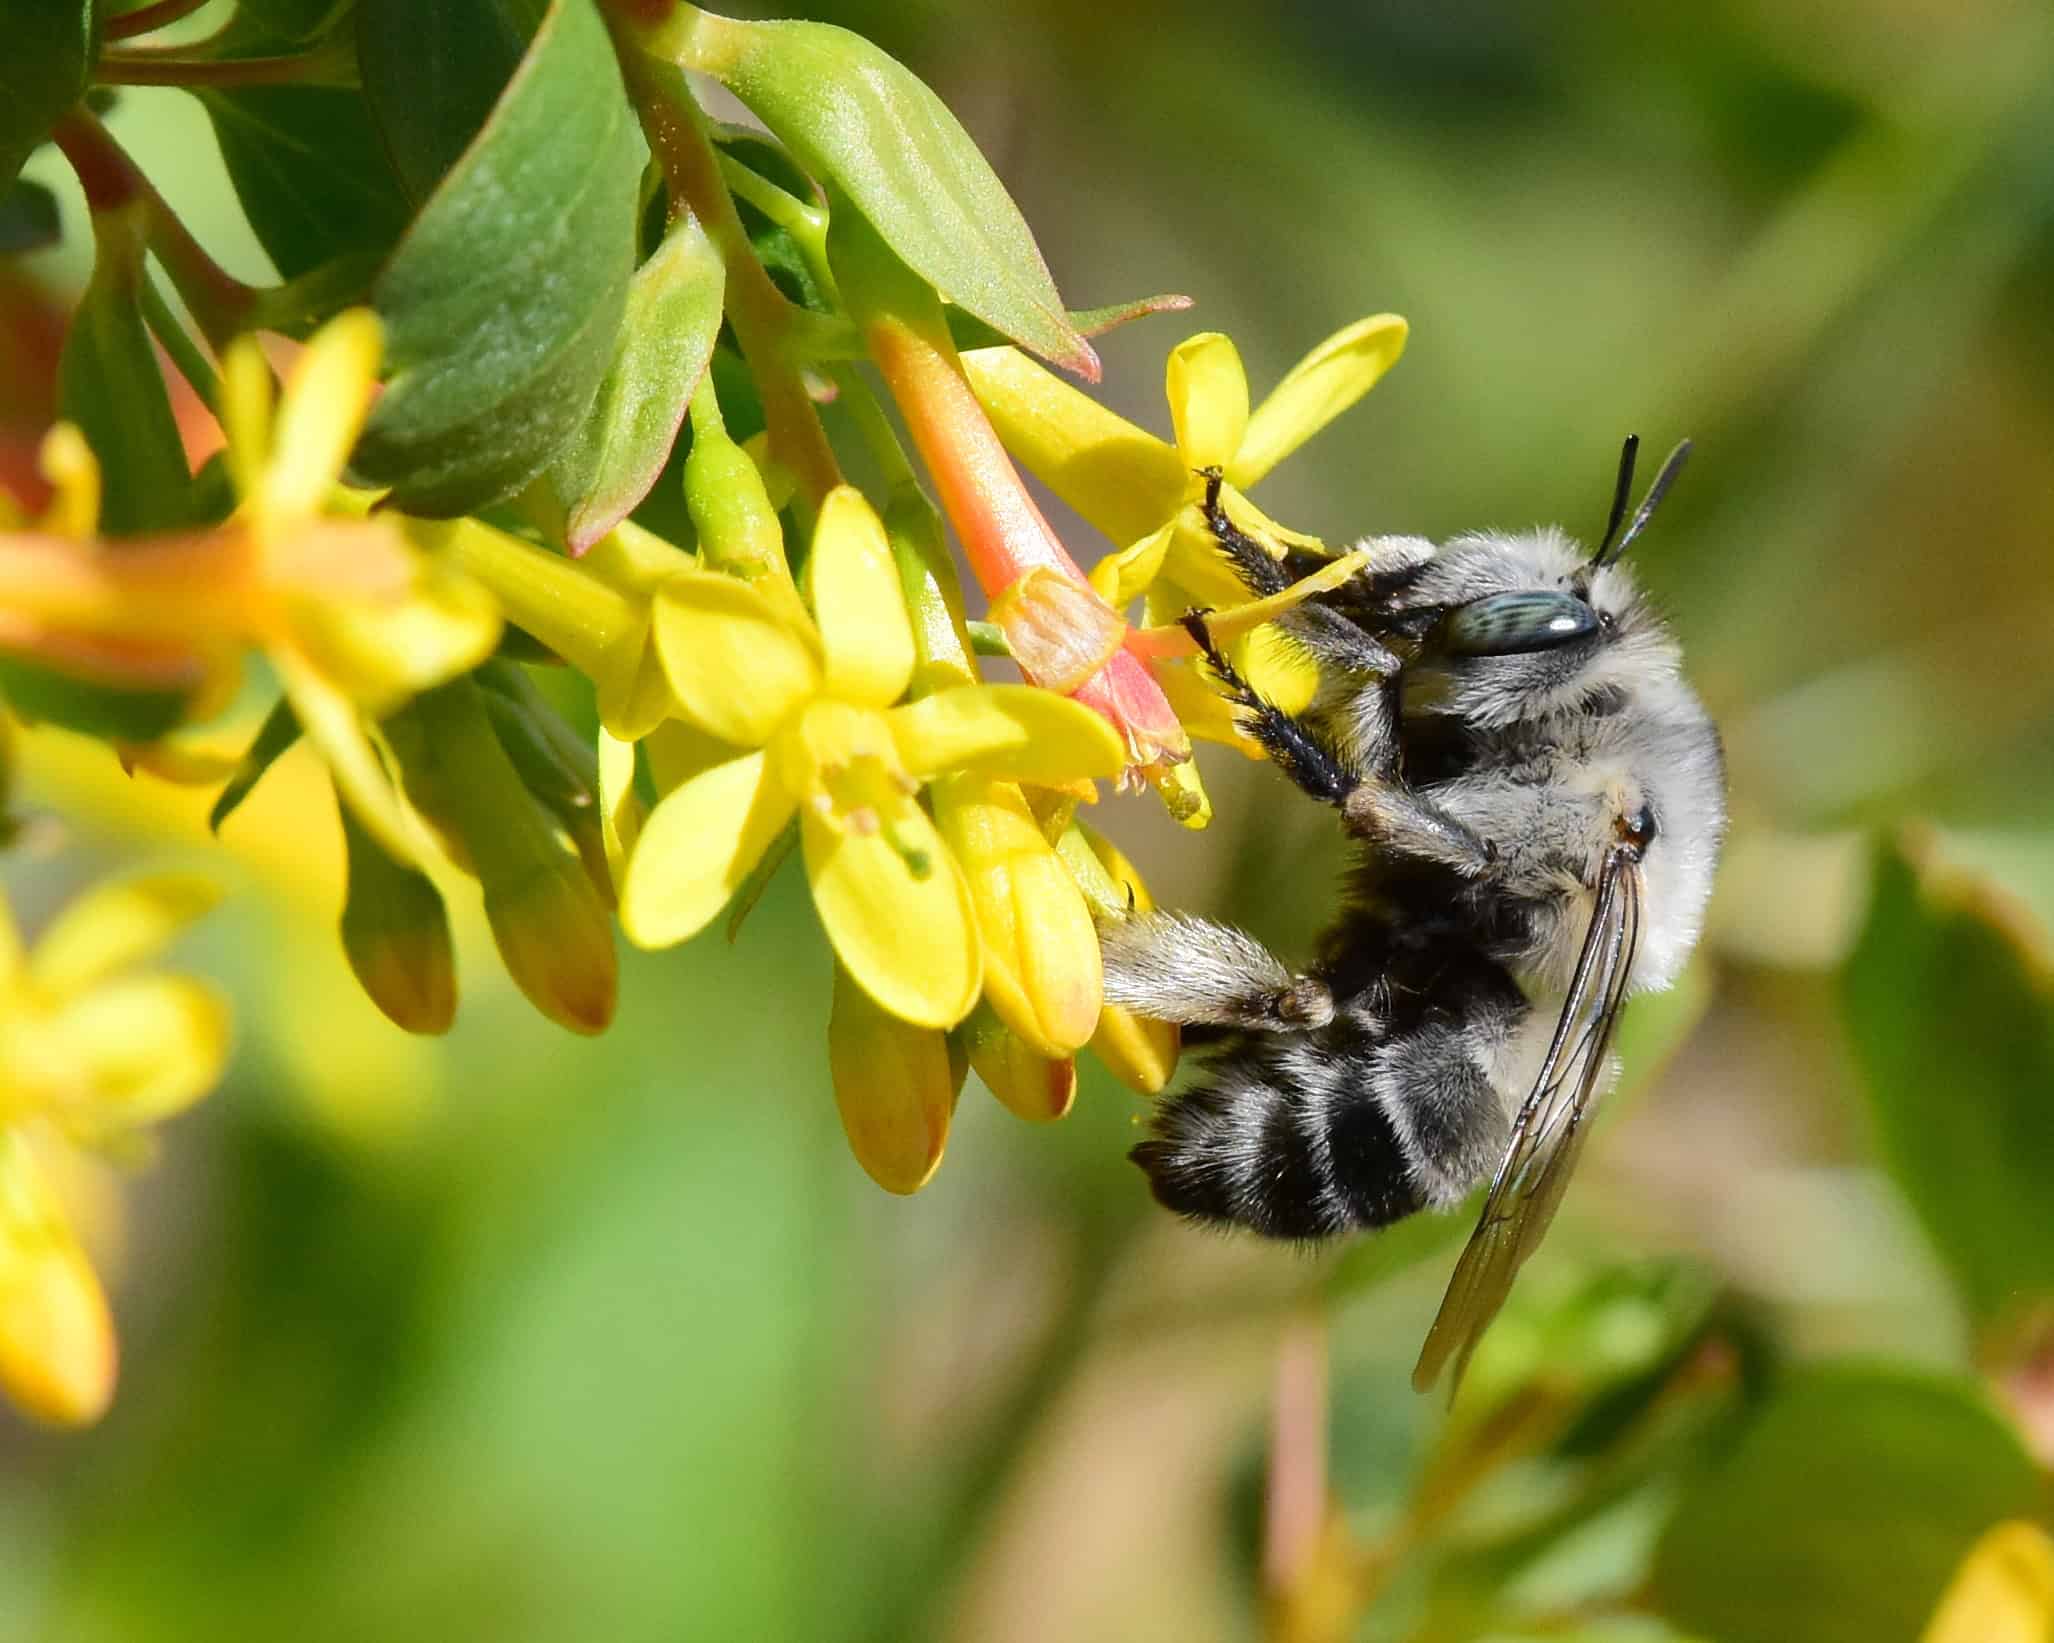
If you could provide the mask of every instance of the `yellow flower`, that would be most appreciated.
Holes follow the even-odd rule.
[[[374,837],[403,861],[414,859],[413,835],[365,727],[420,691],[466,671],[490,654],[500,634],[499,614],[483,588],[416,553],[392,518],[365,516],[369,497],[339,490],[340,474],[372,400],[382,343],[376,315],[360,308],[334,318],[309,340],[274,410],[270,370],[253,339],[239,339],[223,357],[222,416],[240,506],[221,527],[126,540],[111,548],[95,543],[101,475],[77,431],[60,425],[46,443],[45,465],[59,492],[38,530],[0,535],[0,646],[58,671],[109,682],[191,690],[187,717],[204,716],[232,693],[243,650],[264,650],[304,732],[328,762],[338,787]]]
[[[0,1388],[33,1415],[73,1424],[98,1418],[112,1393],[115,1347],[104,1296],[30,1150],[29,1135],[105,1149],[200,1098],[219,1078],[230,1041],[227,1006],[212,990],[189,978],[131,972],[216,899],[212,886],[190,878],[164,875],[105,886],[76,901],[50,925],[33,951],[25,954],[4,901],[0,901]]]
[[[696,934],[725,906],[795,815],[816,907],[839,960],[879,1007],[911,1024],[942,1029],[962,1020],[978,997],[984,962],[969,886],[918,797],[923,781],[958,769],[1018,781],[1054,782],[1115,775],[1125,761],[1121,740],[1099,715],[1035,687],[964,683],[895,707],[914,674],[916,644],[882,522],[857,490],[841,486],[823,503],[806,569],[811,617],[753,585],[713,571],[689,570],[674,574],[656,593],[652,628],[666,677],[688,725],[722,742],[728,755],[689,775],[651,811],[630,856],[621,896],[622,927],[641,946],[664,946]]]
[[[1921,1643],[2043,1643],[2054,1634],[2054,1542],[2042,1527],[2028,1521],[2012,1521],[1995,1526],[1980,1537],[1956,1572],[1921,1638]]]
[[[1148,620],[1168,624],[1192,607],[1224,609],[1249,603],[1249,591],[1218,552],[1200,509],[1208,470],[1222,474],[1221,505],[1235,524],[1280,557],[1288,545],[1324,552],[1318,540],[1285,529],[1262,513],[1244,492],[1371,388],[1403,351],[1407,327],[1395,315],[1376,315],[1347,326],[1312,349],[1253,411],[1241,358],[1230,340],[1217,332],[1194,335],[1171,352],[1165,374],[1175,443],[1165,442],[1128,422],[1010,348],[981,349],[962,356],[972,385],[1011,452],[1112,541],[1127,545],[1103,557],[1091,574],[1092,585],[1117,609],[1146,593]],[[1251,620],[1243,620],[1228,648],[1253,685],[1288,708],[1302,707],[1317,684],[1311,667]],[[1158,650],[1152,670],[1189,731],[1254,750],[1219,697],[1196,679],[1193,661],[1170,646]]]

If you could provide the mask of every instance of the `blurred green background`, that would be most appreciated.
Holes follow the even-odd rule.
[[[1256,1503],[1277,1342],[1331,1295],[1333,1483],[1359,1547],[1418,1531],[1356,1628],[1362,1637],[1909,1638],[1975,1527],[2046,1503],[2050,1397],[2029,1328],[2054,1237],[2054,1028],[2043,956],[2054,856],[2054,20],[2037,1],[1636,4],[954,5],[911,1],[808,8],[868,34],[937,86],[1013,188],[1071,302],[1187,290],[1198,306],[1105,339],[1107,400],[1160,432],[1162,355],[1189,329],[1229,331],[1259,393],[1327,331],[1384,308],[1411,319],[1410,351],[1374,395],[1262,488],[1268,512],[1328,538],[1552,521],[1596,531],[1621,435],[1697,440],[1697,459],[1634,560],[1672,614],[1730,753],[1735,827],[1695,986],[1641,1028],[1635,1076],[1485,1358],[1475,1395],[1560,1415],[1452,1513],[1421,1524],[1420,1491],[1456,1443],[1405,1378],[1453,1251],[1324,1260],[1194,1234],[1155,1211],[1125,1157],[1143,1107],[1091,1066],[1071,1118],[1030,1128],[969,1086],[944,1170],[917,1199],[887,1199],[846,1155],[825,1078],[828,965],[797,879],[781,878],[736,945],[626,956],[618,1024],[593,1044],[548,1028],[480,961],[447,1041],[407,1042],[352,991],[334,935],[333,815],[283,783],[229,829],[235,860],[201,847],[197,805],[121,777],[106,752],[38,734],[26,754],[27,801],[57,816],[4,869],[25,924],[106,867],[192,857],[245,887],[183,955],[236,991],[242,1040],[227,1087],[171,1131],[117,1233],[124,1386],[100,1430],[55,1437],[0,1416],[0,1643],[193,1638],[1175,1640],[1258,1636]],[[1194,837],[1132,798],[1100,815],[1166,902],[1236,917],[1287,952],[1303,952],[1330,907],[1340,850],[1332,820],[1232,754],[1207,759],[1219,820]],[[268,273],[227,193],[206,121],[173,92],[133,92],[112,123],[231,269]],[[1834,1582],[1768,1554],[1826,1521],[1844,1587],[1888,1590],[1885,1618],[1836,1631]],[[1958,903],[1939,867],[1992,874],[2015,916]],[[1927,881],[1877,862],[1911,824]],[[54,289],[83,276],[75,252],[31,264]]]

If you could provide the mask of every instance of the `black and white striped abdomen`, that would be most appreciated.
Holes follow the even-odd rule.
[[[1158,1104],[1152,1138],[1133,1152],[1164,1206],[1195,1220],[1246,1227],[1268,1237],[1315,1240],[1388,1224],[1423,1208],[1451,1206],[1495,1167],[1509,1136],[1503,1095],[1490,1080],[1496,1051],[1525,1010],[1510,982],[1424,1009],[1398,995],[1401,1022],[1371,1011],[1369,991],[1344,1004],[1325,1027],[1285,1032],[1237,1032],[1220,1041],[1202,1081]]]

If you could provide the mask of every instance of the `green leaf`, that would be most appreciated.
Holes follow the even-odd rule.
[[[199,99],[214,128],[225,166],[254,233],[284,280],[291,280],[347,254],[382,256],[403,234],[411,213],[359,94],[345,89],[314,86],[202,89]]]
[[[1191,297],[1179,294],[1159,294],[1125,303],[1068,312],[1068,320],[1079,333],[1087,337],[1100,335],[1135,320],[1159,313],[1184,311],[1193,306]],[[951,305],[945,311],[952,339],[959,351],[1006,345],[1010,339],[959,307]]]
[[[480,132],[521,63],[540,19],[538,7],[526,0],[444,0],[426,7],[414,0],[364,0],[357,14],[358,56],[365,100],[398,176],[414,200],[426,200]]]
[[[281,694],[209,812],[208,824],[216,834],[276,761],[298,741],[301,733],[299,722],[289,700]]]
[[[101,739],[140,742],[154,741],[179,723],[188,705],[188,694],[180,691],[134,690],[54,672],[45,667],[0,653],[0,697],[25,721],[47,723]]]
[[[0,189],[13,182],[31,151],[44,139],[54,122],[83,95],[98,45],[95,7],[87,0],[34,0],[31,4],[10,6],[4,26],[5,47],[0,52]]]
[[[641,146],[606,32],[589,0],[555,0],[523,63],[476,140],[423,208],[373,292],[386,323],[392,376],[355,455],[355,469],[363,481],[391,486],[397,506],[429,516],[455,516],[511,494],[539,475],[582,423],[610,362],[633,268]]]
[[[18,179],[0,194],[0,255],[36,250],[56,243],[61,237],[61,221],[56,198],[48,188],[27,179]]]
[[[2054,1175],[2054,1129],[2047,1098],[2054,1085],[2054,976],[2050,976],[2046,935],[2033,916],[1985,878],[1944,866],[1930,840],[1908,839],[1881,853],[1867,925],[1844,975],[1844,1000],[1853,1048],[1868,1086],[1880,1152],[1981,1326],[1996,1325],[2054,1294],[2054,1217],[2047,1198]]]
[[[807,171],[838,186],[904,262],[945,297],[1010,340],[1093,381],[1099,374],[1097,355],[1070,322],[1042,256],[1018,208],[962,126],[927,85],[871,43],[840,27],[803,21],[743,22],[695,12],[675,42],[683,65],[713,75],[755,113]]]
[[[1671,1620],[1729,1643],[1871,1643],[1916,1637],[1956,1565],[1983,1529],[2039,1509],[2040,1489],[2034,1466],[2014,1434],[1970,1383],[1881,1368],[1838,1366],[1798,1372],[1771,1398],[1722,1464],[1685,1491],[1656,1551],[1654,1582],[1658,1605]]]
[[[59,412],[82,429],[105,475],[101,528],[109,535],[122,535],[189,522],[192,484],[183,445],[140,308],[140,289],[145,227],[141,206],[124,206],[93,214],[96,249],[92,276],[67,334],[59,365]]]
[[[725,273],[718,253],[695,218],[683,216],[632,279],[612,361],[587,418],[550,467],[551,485],[566,514],[566,539],[572,553],[582,553],[637,506],[656,481],[675,442],[692,393],[708,365],[721,323]]]

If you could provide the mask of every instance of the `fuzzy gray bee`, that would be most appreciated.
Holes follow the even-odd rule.
[[[1680,649],[1618,559],[1646,525],[1689,449],[1673,452],[1623,533],[1637,440],[1626,441],[1605,538],[1588,557],[1560,531],[1375,540],[1361,576],[1293,612],[1283,626],[1317,660],[1323,685],[1308,711],[1292,717],[1253,693],[1211,643],[1200,612],[1186,623],[1274,763],[1308,794],[1337,807],[1360,848],[1340,914],[1306,973],[1294,973],[1246,933],[1183,913],[1138,914],[1104,930],[1108,1000],[1217,1036],[1204,1081],[1164,1100],[1136,1157],[1163,1204],[1189,1217],[1292,1240],[1320,1239],[1455,1205],[1484,1180],[1492,1186],[1414,1372],[1421,1390],[1466,1360],[1553,1216],[1585,1134],[1590,1105],[1614,1075],[1608,1047],[1626,996],[1673,983],[1697,939],[1724,827],[1723,761],[1716,729],[1681,673]],[[1213,483],[1206,512],[1220,547],[1257,595],[1275,592],[1314,565],[1278,561],[1225,518]]]

